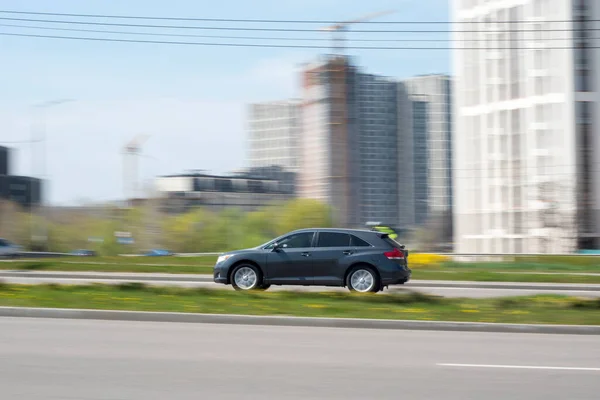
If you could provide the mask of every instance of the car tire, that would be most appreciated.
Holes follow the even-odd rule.
[[[354,267],[348,274],[346,280],[346,285],[351,292],[368,293],[377,293],[380,289],[380,282],[378,276],[374,270],[368,266],[360,265]]]
[[[251,264],[240,264],[234,268],[231,274],[231,283],[234,289],[242,291],[261,290],[262,286],[262,275],[260,270],[255,266]]]

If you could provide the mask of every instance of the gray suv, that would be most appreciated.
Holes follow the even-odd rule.
[[[350,291],[363,292],[377,292],[390,285],[405,284],[412,275],[407,263],[408,252],[403,246],[393,240],[385,233],[366,230],[332,229],[304,229],[289,233],[255,248],[225,253],[219,257],[214,268],[214,282],[224,284],[231,284],[236,290],[264,290],[273,285],[332,286],[347,287]]]

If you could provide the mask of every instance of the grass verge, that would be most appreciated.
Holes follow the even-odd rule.
[[[593,300],[551,295],[489,299],[449,299],[416,293],[376,295],[361,295],[339,292],[308,293],[283,291],[255,293],[242,293],[226,290],[195,289],[155,287],[129,283],[116,286],[101,285],[81,286],[37,285],[18,285],[0,284],[0,306],[129,310],[257,315],[273,315],[418,320],[548,324],[585,325],[600,325],[600,299]]]

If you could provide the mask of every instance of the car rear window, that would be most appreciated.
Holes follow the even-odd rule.
[[[371,247],[371,244],[370,244],[364,240],[353,235],[349,235],[351,236],[351,246],[354,247]]]

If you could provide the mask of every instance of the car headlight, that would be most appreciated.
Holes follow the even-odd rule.
[[[219,256],[217,260],[217,264],[221,263],[225,261],[231,257],[233,256],[231,255],[222,255],[220,256]]]

